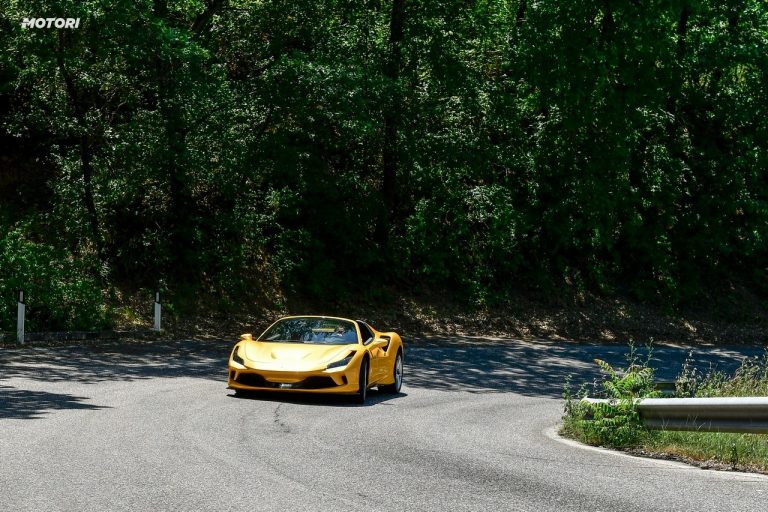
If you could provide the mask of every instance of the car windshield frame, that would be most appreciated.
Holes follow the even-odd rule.
[[[322,345],[339,345],[360,344],[360,334],[356,323],[350,320],[333,317],[309,317],[286,317],[275,322],[258,337],[258,341],[272,343],[298,343]]]

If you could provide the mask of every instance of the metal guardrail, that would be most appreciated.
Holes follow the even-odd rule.
[[[639,399],[635,401],[638,413],[643,424],[650,429],[711,432],[768,433],[768,397],[723,397],[719,398],[657,398]],[[584,398],[589,403],[612,405],[618,404],[617,400]]]

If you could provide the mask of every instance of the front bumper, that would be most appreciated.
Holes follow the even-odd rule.
[[[272,391],[315,393],[329,393],[350,394],[358,392],[358,369],[350,365],[342,369],[297,372],[239,368],[230,365],[228,375],[228,388],[237,390]]]

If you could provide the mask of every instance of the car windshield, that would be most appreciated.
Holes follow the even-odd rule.
[[[358,336],[354,324],[350,321],[326,318],[304,317],[298,317],[279,320],[260,336],[259,341],[327,344],[349,344],[358,342]]]

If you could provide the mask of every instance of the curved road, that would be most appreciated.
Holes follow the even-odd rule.
[[[625,347],[559,343],[453,338],[425,340],[407,346],[406,382],[401,396],[372,394],[369,403],[360,407],[335,398],[272,395],[241,399],[225,389],[225,362],[231,342],[193,341],[79,347],[0,349],[0,510],[138,511],[143,510],[410,510],[619,511],[763,510],[768,496],[768,477],[718,472],[582,448],[560,441],[552,433],[562,414],[562,380],[571,372],[579,382],[596,378],[592,357],[621,364]],[[698,349],[695,365],[732,369],[745,354],[762,354],[762,348]],[[666,347],[655,351],[654,363],[663,374],[675,375],[688,351]]]

